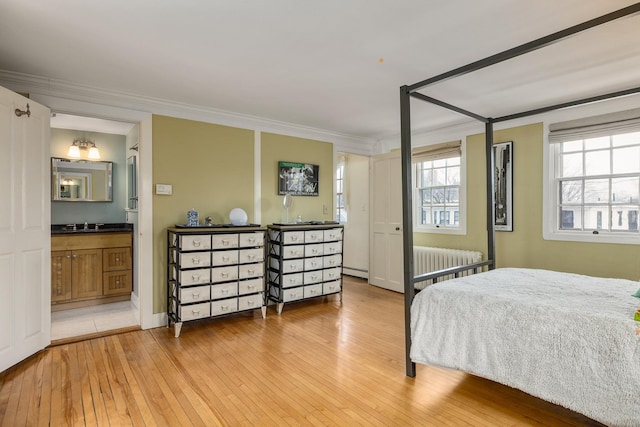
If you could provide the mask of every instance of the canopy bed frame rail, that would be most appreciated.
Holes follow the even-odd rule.
[[[495,123],[531,116],[551,111],[623,96],[640,93],[640,86],[624,90],[543,107],[494,118],[486,117],[428,96],[417,91],[440,82],[476,71],[540,49],[581,32],[618,19],[635,15],[640,13],[640,2],[626,7],[501,52],[440,74],[411,85],[405,85],[400,88],[402,188],[403,200],[403,236],[404,276],[406,375],[415,378],[416,368],[410,357],[411,339],[411,306],[415,292],[415,283],[425,281],[424,276],[414,277],[413,246],[411,143],[411,121],[410,98],[418,99],[470,117],[485,124],[486,188],[487,199],[486,214],[487,240],[487,255],[486,266],[490,269],[495,269],[495,236],[493,207],[495,202],[493,191],[494,186],[493,127]]]
[[[472,275],[483,271],[483,267],[488,267],[492,265],[494,261],[488,260],[466,265],[451,267],[415,276],[413,281],[414,285],[414,294],[420,290],[415,289],[415,284],[429,281],[433,284],[437,283],[442,278],[452,275],[456,278],[460,277],[463,272],[471,272]]]

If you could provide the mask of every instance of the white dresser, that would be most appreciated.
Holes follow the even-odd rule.
[[[258,226],[213,226],[215,227],[168,228],[168,264],[167,327],[174,323],[175,337],[179,336],[183,322],[261,308],[263,317],[266,317],[265,292],[265,229]]]
[[[278,314],[282,312],[284,303],[333,294],[339,294],[342,299],[342,263],[343,241],[343,226],[337,223],[326,223],[322,224],[268,225],[268,299],[276,303]]]

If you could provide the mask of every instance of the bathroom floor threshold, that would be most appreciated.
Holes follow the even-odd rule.
[[[52,340],[50,345],[47,347],[51,347],[69,344],[77,342],[119,334],[140,330],[142,328],[138,325],[134,325],[115,329],[102,331],[70,337]]]

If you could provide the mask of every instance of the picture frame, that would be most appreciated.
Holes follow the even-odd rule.
[[[288,194],[296,196],[319,196],[319,166],[317,165],[302,163],[278,161],[278,195],[283,195]]]
[[[494,229],[497,231],[513,231],[513,141],[502,142],[493,145],[494,163]]]

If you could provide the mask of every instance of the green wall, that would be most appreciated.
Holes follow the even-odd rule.
[[[600,277],[615,277],[640,280],[640,246],[616,244],[574,242],[544,240],[542,235],[543,199],[543,125],[539,123],[494,132],[494,143],[509,141],[514,143],[513,153],[514,159],[513,232],[496,232],[496,267],[513,267],[540,268],[584,274]],[[467,137],[466,153],[467,187],[467,235],[450,235],[423,233],[414,233],[414,243],[418,245],[480,250],[486,255],[486,215],[484,133]]]
[[[186,222],[186,214],[192,207],[199,212],[200,222],[207,216],[211,216],[214,223],[229,223],[228,214],[233,207],[240,207],[248,213],[250,223],[254,220],[254,131],[162,116],[154,115],[152,127],[153,137],[153,175],[154,193],[153,197],[154,269],[154,313],[166,311],[166,279],[167,251],[166,228]],[[172,184],[172,196],[155,195],[155,184]]]
[[[154,115],[152,124],[153,142],[153,229],[154,313],[165,312],[166,306],[167,227],[186,223],[186,212],[192,208],[198,211],[201,224],[206,216],[211,216],[214,223],[229,223],[228,212],[238,206],[247,212],[249,222],[256,222],[255,213],[255,131],[170,117]],[[329,143],[262,132],[260,145],[261,191],[261,225],[284,221],[284,209],[282,205],[282,196],[277,196],[277,161],[289,161],[317,164],[320,172],[319,197],[295,197],[293,206],[290,210],[290,218],[300,214],[306,220],[331,220],[333,185],[333,145]],[[173,195],[169,196],[155,194],[155,184],[172,184]],[[328,214],[323,216],[323,205],[328,206]]]
[[[262,172],[261,183],[262,224],[267,224],[286,221],[286,212],[282,204],[283,196],[278,195],[278,161],[284,161],[319,165],[319,196],[293,196],[293,206],[289,209],[289,222],[294,221],[299,214],[304,221],[321,220],[333,220],[333,145],[330,143],[269,133],[261,133],[261,168]]]

